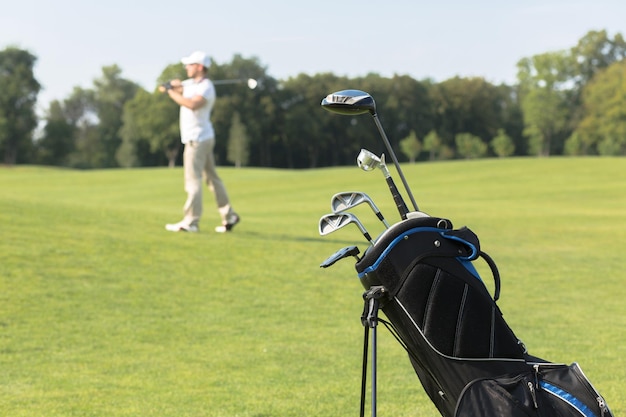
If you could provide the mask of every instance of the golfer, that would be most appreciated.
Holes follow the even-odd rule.
[[[184,146],[183,158],[184,172],[184,187],[187,194],[187,199],[183,208],[184,217],[180,222],[172,224],[166,224],[166,230],[174,232],[184,231],[189,232],[198,232],[203,206],[202,201],[203,177],[209,189],[214,193],[221,220],[221,224],[215,228],[215,232],[224,233],[230,231],[240,221],[240,217],[231,206],[226,188],[216,171],[213,151],[215,142],[214,128],[210,120],[211,113],[216,97],[214,85],[207,77],[207,70],[211,62],[210,58],[203,52],[197,51],[182,59],[188,78],[183,81],[176,79],[159,87],[160,91],[168,94],[170,98],[180,106],[180,127],[181,141]]]

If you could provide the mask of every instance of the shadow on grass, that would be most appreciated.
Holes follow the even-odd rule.
[[[289,241],[298,242],[332,243],[335,243],[339,245],[353,245],[356,243],[352,240],[346,240],[330,239],[323,237],[318,237],[296,236],[284,234],[269,233],[267,234],[256,232],[251,231],[247,232],[238,232],[237,235],[244,235],[256,239],[269,240],[285,242]],[[365,240],[364,244],[370,246]]]

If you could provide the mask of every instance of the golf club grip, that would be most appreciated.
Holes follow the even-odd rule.
[[[394,179],[390,176],[385,179],[391,192],[393,198],[402,220],[405,220],[409,211],[393,180]]]

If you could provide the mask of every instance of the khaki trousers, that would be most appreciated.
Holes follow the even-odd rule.
[[[204,179],[208,187],[213,193],[223,222],[230,209],[229,198],[225,186],[216,171],[214,156],[213,152],[215,143],[214,139],[200,142],[196,141],[186,143],[183,154],[184,176],[184,187],[188,195],[183,209],[184,215],[184,221],[190,225],[195,225],[197,226],[203,210],[202,189],[202,180]]]

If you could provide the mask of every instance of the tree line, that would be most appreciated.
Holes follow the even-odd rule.
[[[327,94],[344,89],[363,89],[374,97],[382,124],[401,161],[518,156],[583,155],[626,155],[626,44],[620,33],[610,37],[606,31],[590,31],[570,49],[544,53],[521,59],[517,65],[517,83],[495,85],[481,77],[456,77],[440,82],[429,79],[418,80],[406,75],[383,77],[375,73],[355,78],[342,77],[329,73],[311,75],[301,74],[282,81],[272,77],[258,59],[234,55],[230,63],[213,63],[208,74],[212,80],[257,79],[258,87],[250,90],[244,83],[216,85],[218,96],[212,117],[216,132],[216,157],[224,165],[288,168],[307,168],[353,164],[360,149],[365,148],[381,154],[384,150],[373,122],[364,116],[344,117],[330,114],[321,108],[320,102]],[[151,92],[123,77],[121,68],[116,65],[106,66],[91,88],[75,87],[67,99],[51,101],[43,119],[39,121],[35,111],[40,85],[32,73],[37,57],[30,52],[16,47],[8,47],[0,52],[0,151],[5,164],[40,164],[84,169],[175,165],[180,164],[181,154],[177,105],[156,90],[157,85],[173,78],[185,78],[184,66],[178,62],[165,67]]]

